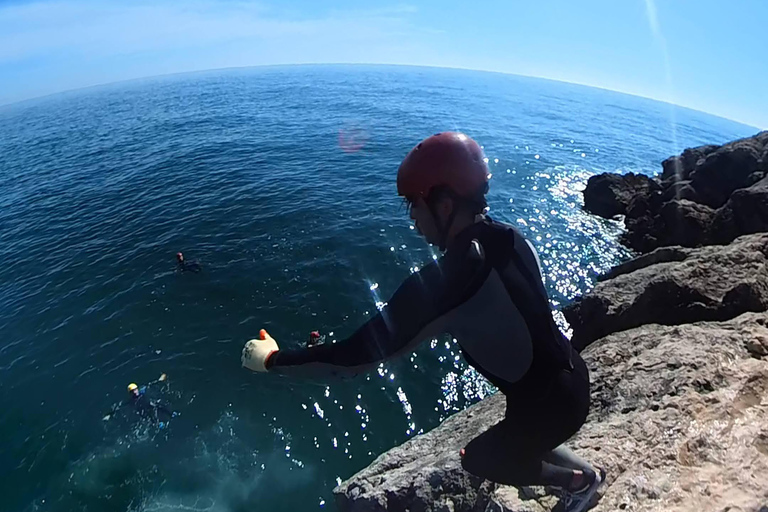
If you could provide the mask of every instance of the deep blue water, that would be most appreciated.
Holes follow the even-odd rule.
[[[560,83],[480,72],[394,67],[286,67],[224,71],[138,81],[73,92],[0,108],[0,491],[2,510],[112,511],[127,510],[292,511],[333,507],[331,489],[389,448],[485,396],[491,389],[465,365],[450,337],[426,342],[416,355],[385,363],[379,372],[347,382],[311,383],[246,372],[239,367],[242,344],[265,326],[284,347],[302,343],[313,328],[344,337],[365,320],[409,272],[438,254],[412,231],[393,182],[399,161],[420,138],[445,129],[463,130],[483,144],[493,173],[490,196],[491,215],[522,227],[541,252],[553,303],[560,305],[590,288],[597,273],[630,255],[616,243],[620,225],[583,214],[580,191],[589,175],[605,171],[657,173],[662,159],[687,146],[722,142],[757,131],[722,119],[626,95]],[[125,397],[126,383],[151,381],[165,371],[170,383],[157,392],[183,414],[162,431],[125,410],[106,422],[103,414]],[[205,266],[202,274],[176,273],[173,255],[180,250]]]

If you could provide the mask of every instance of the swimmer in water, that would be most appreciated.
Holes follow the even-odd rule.
[[[138,412],[142,418],[149,418],[156,422],[161,428],[165,427],[170,419],[180,414],[171,410],[159,400],[153,399],[148,396],[147,391],[154,384],[167,380],[167,375],[163,373],[158,379],[140,387],[135,383],[130,383],[127,388],[129,394],[128,399],[122,402],[103,418],[105,421],[109,419],[120,409],[124,407],[129,406]]]
[[[321,345],[325,342],[325,336],[320,334],[319,331],[312,331],[309,336],[309,339],[306,346],[310,348]]]
[[[177,260],[177,264],[180,271],[188,271],[197,273],[201,271],[202,269],[201,265],[195,261],[188,262],[186,261],[182,252],[178,252],[176,256]]]

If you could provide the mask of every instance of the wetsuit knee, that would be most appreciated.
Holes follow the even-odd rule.
[[[467,472],[471,474],[485,478],[483,474],[481,461],[480,463],[476,457],[472,455],[472,451],[468,457],[467,455],[466,448],[462,448],[459,452],[460,459],[462,468]]]

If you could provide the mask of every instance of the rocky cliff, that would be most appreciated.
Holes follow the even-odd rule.
[[[768,231],[768,130],[751,137],[720,146],[704,146],[685,150],[681,155],[667,159],[662,163],[663,171],[658,179],[630,173],[625,175],[607,173],[591,177],[584,194],[586,210],[607,218],[625,214],[626,233],[623,242],[638,251],[648,252],[662,246],[675,245],[694,247],[703,245],[728,243],[741,235]]]
[[[605,216],[626,214],[628,244],[647,253],[616,268],[602,278],[594,290],[563,310],[573,329],[573,344],[580,348],[591,372],[592,408],[587,423],[568,444],[580,455],[606,468],[608,476],[593,510],[768,512],[768,232],[768,179],[764,175],[768,161],[768,132],[724,146],[697,147],[664,162],[661,180],[610,175],[593,179],[584,194],[587,207]],[[556,489],[497,486],[467,474],[461,468],[458,452],[468,441],[504,416],[504,399],[497,394],[446,420],[441,426],[387,452],[335,490],[338,508],[344,512],[400,511],[419,512],[548,512],[560,508]]]
[[[609,335],[589,346],[583,354],[592,371],[593,403],[589,421],[568,444],[580,455],[605,467],[609,476],[594,511],[768,511],[768,313],[748,313],[726,322],[703,322],[678,326],[648,325]],[[383,454],[372,464],[336,489],[339,510],[352,512],[395,511],[426,512],[541,512],[555,510],[559,501],[557,494],[544,488],[519,488],[491,485],[462,472],[457,451],[474,436],[504,416],[503,397],[495,395],[446,420],[440,427]]]
[[[608,334],[647,324],[677,325],[700,321],[727,320],[746,312],[758,312],[768,310],[768,232],[740,237],[727,246],[710,246],[694,249],[679,247],[668,247],[659,249],[615,268],[586,297],[562,309],[573,330],[572,343],[578,350]]]

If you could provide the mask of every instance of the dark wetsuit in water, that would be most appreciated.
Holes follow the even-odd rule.
[[[126,404],[132,406],[142,417],[151,418],[159,422],[166,422],[176,415],[176,414],[157,400],[150,399],[146,394],[147,386],[143,386],[138,389],[139,395],[131,395]]]
[[[188,262],[185,260],[177,261],[179,270],[183,272],[185,271],[199,273],[202,269],[201,265],[195,261]]]
[[[577,432],[586,419],[589,408],[589,378],[586,365],[554,323],[536,252],[531,244],[513,227],[485,217],[461,232],[450,245],[443,257],[410,276],[393,295],[386,307],[345,340],[312,348],[280,350],[266,361],[270,372],[293,375],[353,374],[373,368],[386,358],[412,350],[420,342],[446,332],[456,337],[466,361],[507,396],[506,418],[466,445],[462,463],[467,471],[495,482],[518,485],[552,484],[568,486],[573,475],[573,471],[546,462],[556,458],[558,446]]]

